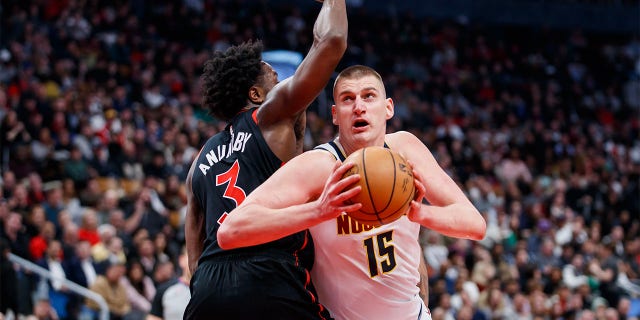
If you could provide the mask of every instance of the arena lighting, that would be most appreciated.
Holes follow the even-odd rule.
[[[299,52],[284,50],[273,50],[271,51],[266,51],[262,53],[263,60],[270,64],[275,70],[278,74],[278,79],[281,81],[293,75],[298,66],[303,60],[303,55]]]

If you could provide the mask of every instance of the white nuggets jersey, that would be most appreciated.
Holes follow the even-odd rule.
[[[419,265],[422,252],[418,240],[420,225],[410,221],[404,216],[392,223],[378,227],[373,227],[361,224],[346,215],[342,215],[337,218],[315,226],[310,229],[315,246],[315,261],[312,271],[312,278],[317,291],[319,300],[330,312],[335,319],[362,320],[388,319],[399,320],[408,319],[415,320],[420,318],[420,314],[427,311],[419,295]],[[331,152],[338,158],[344,161],[344,156],[334,141],[317,147]]]

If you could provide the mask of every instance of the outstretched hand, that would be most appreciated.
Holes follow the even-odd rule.
[[[326,220],[332,219],[344,213],[358,210],[362,207],[362,203],[353,203],[348,201],[362,190],[359,185],[351,187],[360,180],[360,175],[350,175],[343,178],[344,174],[353,167],[354,163],[347,163],[343,164],[341,161],[337,160],[334,166],[332,173],[326,182],[322,193],[316,201],[320,209],[321,219]]]
[[[420,215],[422,201],[425,197],[426,189],[423,176],[416,170],[414,169],[415,167],[411,161],[407,161],[411,167],[414,179],[415,191],[414,199],[412,201],[410,205],[409,210],[407,213],[409,220],[416,222],[420,221],[419,217]]]

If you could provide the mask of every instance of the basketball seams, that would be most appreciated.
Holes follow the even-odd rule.
[[[375,210],[375,214],[377,218],[380,223],[384,223],[383,218],[381,218],[379,213],[387,210],[392,202],[395,190],[396,178],[397,180],[396,160],[392,153],[390,149],[386,148],[385,147],[386,154],[390,156],[392,164],[393,164],[393,177],[392,181],[391,191],[387,198],[387,202],[383,209],[377,210]]]
[[[364,183],[369,191],[368,193],[368,197],[372,208],[373,208],[373,214],[377,215],[378,209],[377,211],[376,205],[374,201],[372,193],[370,192],[371,188],[370,189],[369,181],[366,168],[366,154],[367,150],[366,147],[363,151],[361,159],[362,167],[361,174],[364,178]]]
[[[390,148],[372,147],[362,149],[353,153],[344,160],[348,161],[351,157],[355,164],[356,170],[350,170],[346,175],[358,173],[361,177],[359,184],[363,189],[360,197],[355,199],[364,205],[361,209],[348,214],[355,220],[369,226],[378,226],[390,223],[405,214],[415,194],[415,185],[411,182],[410,190],[405,191],[406,183],[413,180],[413,176],[400,167],[408,166],[404,158]]]
[[[396,210],[388,214],[381,218],[380,218],[378,214],[375,214],[377,215],[379,220],[384,221],[388,218],[391,217],[395,216],[398,212],[409,209],[408,208],[407,203],[411,203],[410,202],[415,194],[415,186],[416,185],[412,184],[412,191],[408,193],[408,195],[406,199],[400,207]],[[392,194],[390,198],[388,199],[393,199],[393,192],[395,192],[395,184],[397,177],[397,171],[395,166],[396,164],[396,160],[392,153],[390,152],[392,156],[394,164],[394,187],[392,190]],[[387,206],[388,207],[384,209],[386,210],[389,207]]]

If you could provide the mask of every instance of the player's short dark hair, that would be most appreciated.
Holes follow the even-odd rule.
[[[346,68],[339,73],[335,80],[333,89],[335,90],[336,85],[343,79],[356,79],[361,78],[367,76],[373,76],[377,78],[382,84],[383,82],[381,75],[376,71],[372,68],[367,66],[361,65],[353,65]]]
[[[212,57],[205,62],[202,78],[203,82],[203,107],[207,109],[211,115],[223,121],[227,121],[234,117],[239,111],[247,105],[248,95],[249,88],[256,83],[256,81],[261,72],[261,66],[263,45],[261,41],[248,41],[236,46],[232,46],[223,52],[219,51],[214,52]]]

